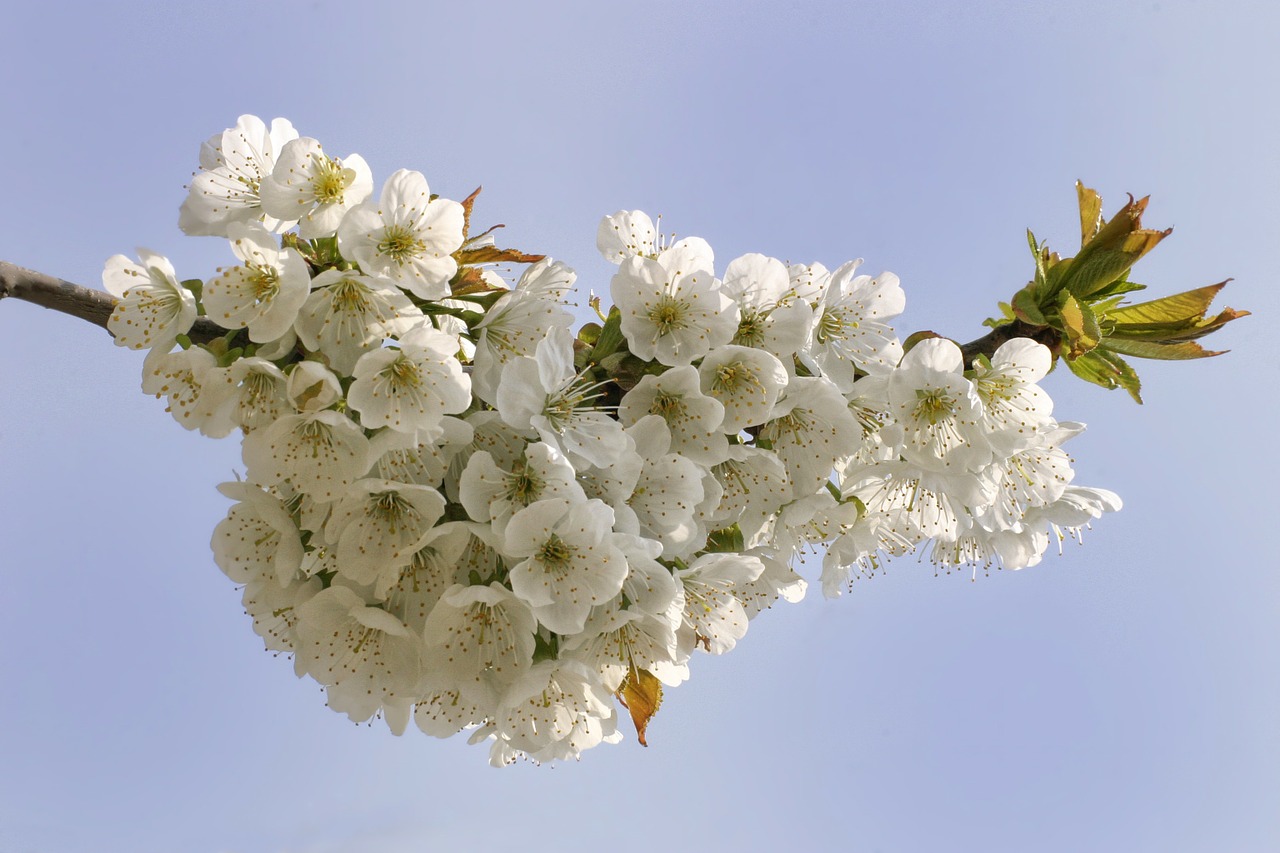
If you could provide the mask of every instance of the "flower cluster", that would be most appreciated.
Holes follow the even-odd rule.
[[[205,144],[179,222],[185,233],[227,238],[237,262],[205,281],[179,281],[167,259],[146,250],[108,260],[103,283],[119,299],[108,325],[119,345],[148,349],[142,388],[166,399],[178,423],[212,437],[243,434],[244,479],[219,487],[234,503],[212,536],[215,561],[243,590],[243,604],[268,649],[292,655],[296,671],[324,685],[329,706],[360,722],[379,716],[398,734],[412,721],[427,734],[489,741],[492,764],[574,758],[589,747],[621,739],[615,699],[630,709],[641,739],[663,689],[685,681],[694,653],[724,654],[745,636],[750,620],[779,600],[798,601],[807,585],[792,565],[821,553],[821,586],[832,596],[891,556],[922,552],[942,568],[1034,565],[1050,545],[1120,505],[1113,493],[1074,486],[1064,443],[1083,427],[1052,419],[1052,401],[1037,384],[1052,365],[1048,349],[1019,338],[966,365],[956,343],[930,337],[905,350],[890,324],[905,308],[897,276],[859,274],[859,260],[829,270],[748,253],[717,270],[711,246],[699,238],[665,239],[642,211],[619,211],[600,223],[598,249],[619,268],[610,285],[613,307],[575,333],[567,302],[576,274],[561,262],[496,248],[491,233],[469,237],[471,205],[435,196],[421,173],[399,170],[378,191],[361,157],[336,158],[284,121],[246,117]],[[497,274],[497,260],[529,264],[512,284]]]

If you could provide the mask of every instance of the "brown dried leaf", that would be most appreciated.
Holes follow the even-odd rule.
[[[461,249],[453,255],[460,266],[489,263],[498,263],[507,262],[532,264],[544,259],[546,255],[534,254],[528,254],[512,249],[501,249],[494,246],[484,246],[472,249]]]
[[[646,670],[633,669],[625,679],[617,694],[624,707],[629,711],[641,745],[647,746],[646,731],[650,719],[657,713],[662,701],[662,685],[656,677]]]

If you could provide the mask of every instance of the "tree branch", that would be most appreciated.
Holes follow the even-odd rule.
[[[25,301],[81,319],[109,331],[107,322],[116,305],[116,299],[106,292],[87,288],[0,260],[0,299],[8,297]],[[223,336],[228,332],[205,318],[198,318],[188,335],[194,343],[207,343]]]
[[[961,346],[963,363],[967,369],[972,363],[974,358],[980,354],[990,358],[999,346],[1009,340],[1016,338],[1029,338],[1048,347],[1051,353],[1056,353],[1061,340],[1060,334],[1053,327],[1035,325],[1016,319],[1008,323],[995,327],[991,332],[984,336]]]
[[[0,261],[0,299],[12,297],[79,318],[105,329],[116,302],[114,297],[102,291],[89,289],[67,281]],[[997,327],[983,337],[962,345],[961,348],[966,368],[979,353],[990,357],[1001,344],[1013,338],[1026,337],[1038,341],[1055,351],[1061,339],[1054,329],[1014,320],[1010,323]],[[228,331],[201,316],[187,336],[195,343],[207,343],[226,335]]]

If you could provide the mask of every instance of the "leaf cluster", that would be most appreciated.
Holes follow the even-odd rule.
[[[1123,388],[1140,404],[1141,382],[1126,357],[1169,360],[1199,358],[1222,354],[1202,347],[1195,340],[1250,312],[1226,308],[1212,316],[1208,308],[1226,281],[1146,302],[1128,303],[1128,296],[1147,287],[1130,279],[1131,268],[1173,231],[1143,228],[1141,220],[1149,199],[1130,199],[1110,220],[1101,217],[1102,203],[1099,193],[1077,181],[1082,247],[1074,257],[1059,257],[1027,231],[1035,266],[1034,278],[1001,307],[1003,316],[986,322],[996,330],[1017,323],[1049,334],[1038,334],[1078,377],[1108,389]]]

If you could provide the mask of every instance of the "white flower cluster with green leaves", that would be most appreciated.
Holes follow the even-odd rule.
[[[296,671],[324,685],[330,707],[360,722],[380,715],[397,735],[413,720],[427,734],[490,742],[492,764],[574,758],[590,746],[621,740],[615,698],[630,706],[642,738],[662,688],[687,680],[693,653],[727,653],[745,635],[750,620],[779,599],[798,601],[807,586],[792,564],[820,554],[822,590],[831,597],[889,557],[922,552],[942,568],[1036,565],[1048,547],[1120,505],[1114,493],[1074,486],[1064,443],[1083,427],[1053,420],[1051,399],[1037,384],[1052,364],[1048,349],[1018,338],[969,365],[948,339],[926,338],[905,352],[890,324],[905,307],[897,276],[858,274],[858,260],[829,270],[749,253],[717,273],[711,247],[702,239],[665,240],[642,211],[619,211],[601,222],[597,246],[619,268],[609,288],[614,306],[575,335],[566,301],[576,274],[562,263],[538,259],[510,284],[484,259],[506,257],[487,234],[468,239],[470,205],[433,196],[421,173],[399,170],[376,189],[361,157],[336,158],[284,121],[247,117],[206,143],[179,222],[186,234],[225,237],[239,263],[204,281],[179,281],[169,260],[146,250],[108,260],[103,283],[119,300],[108,325],[119,345],[148,349],[142,388],[166,399],[179,424],[215,437],[242,432],[245,478],[219,488],[235,502],[212,536],[215,561],[243,590],[243,605],[269,650],[292,654]],[[198,315],[227,334],[192,343]]]

